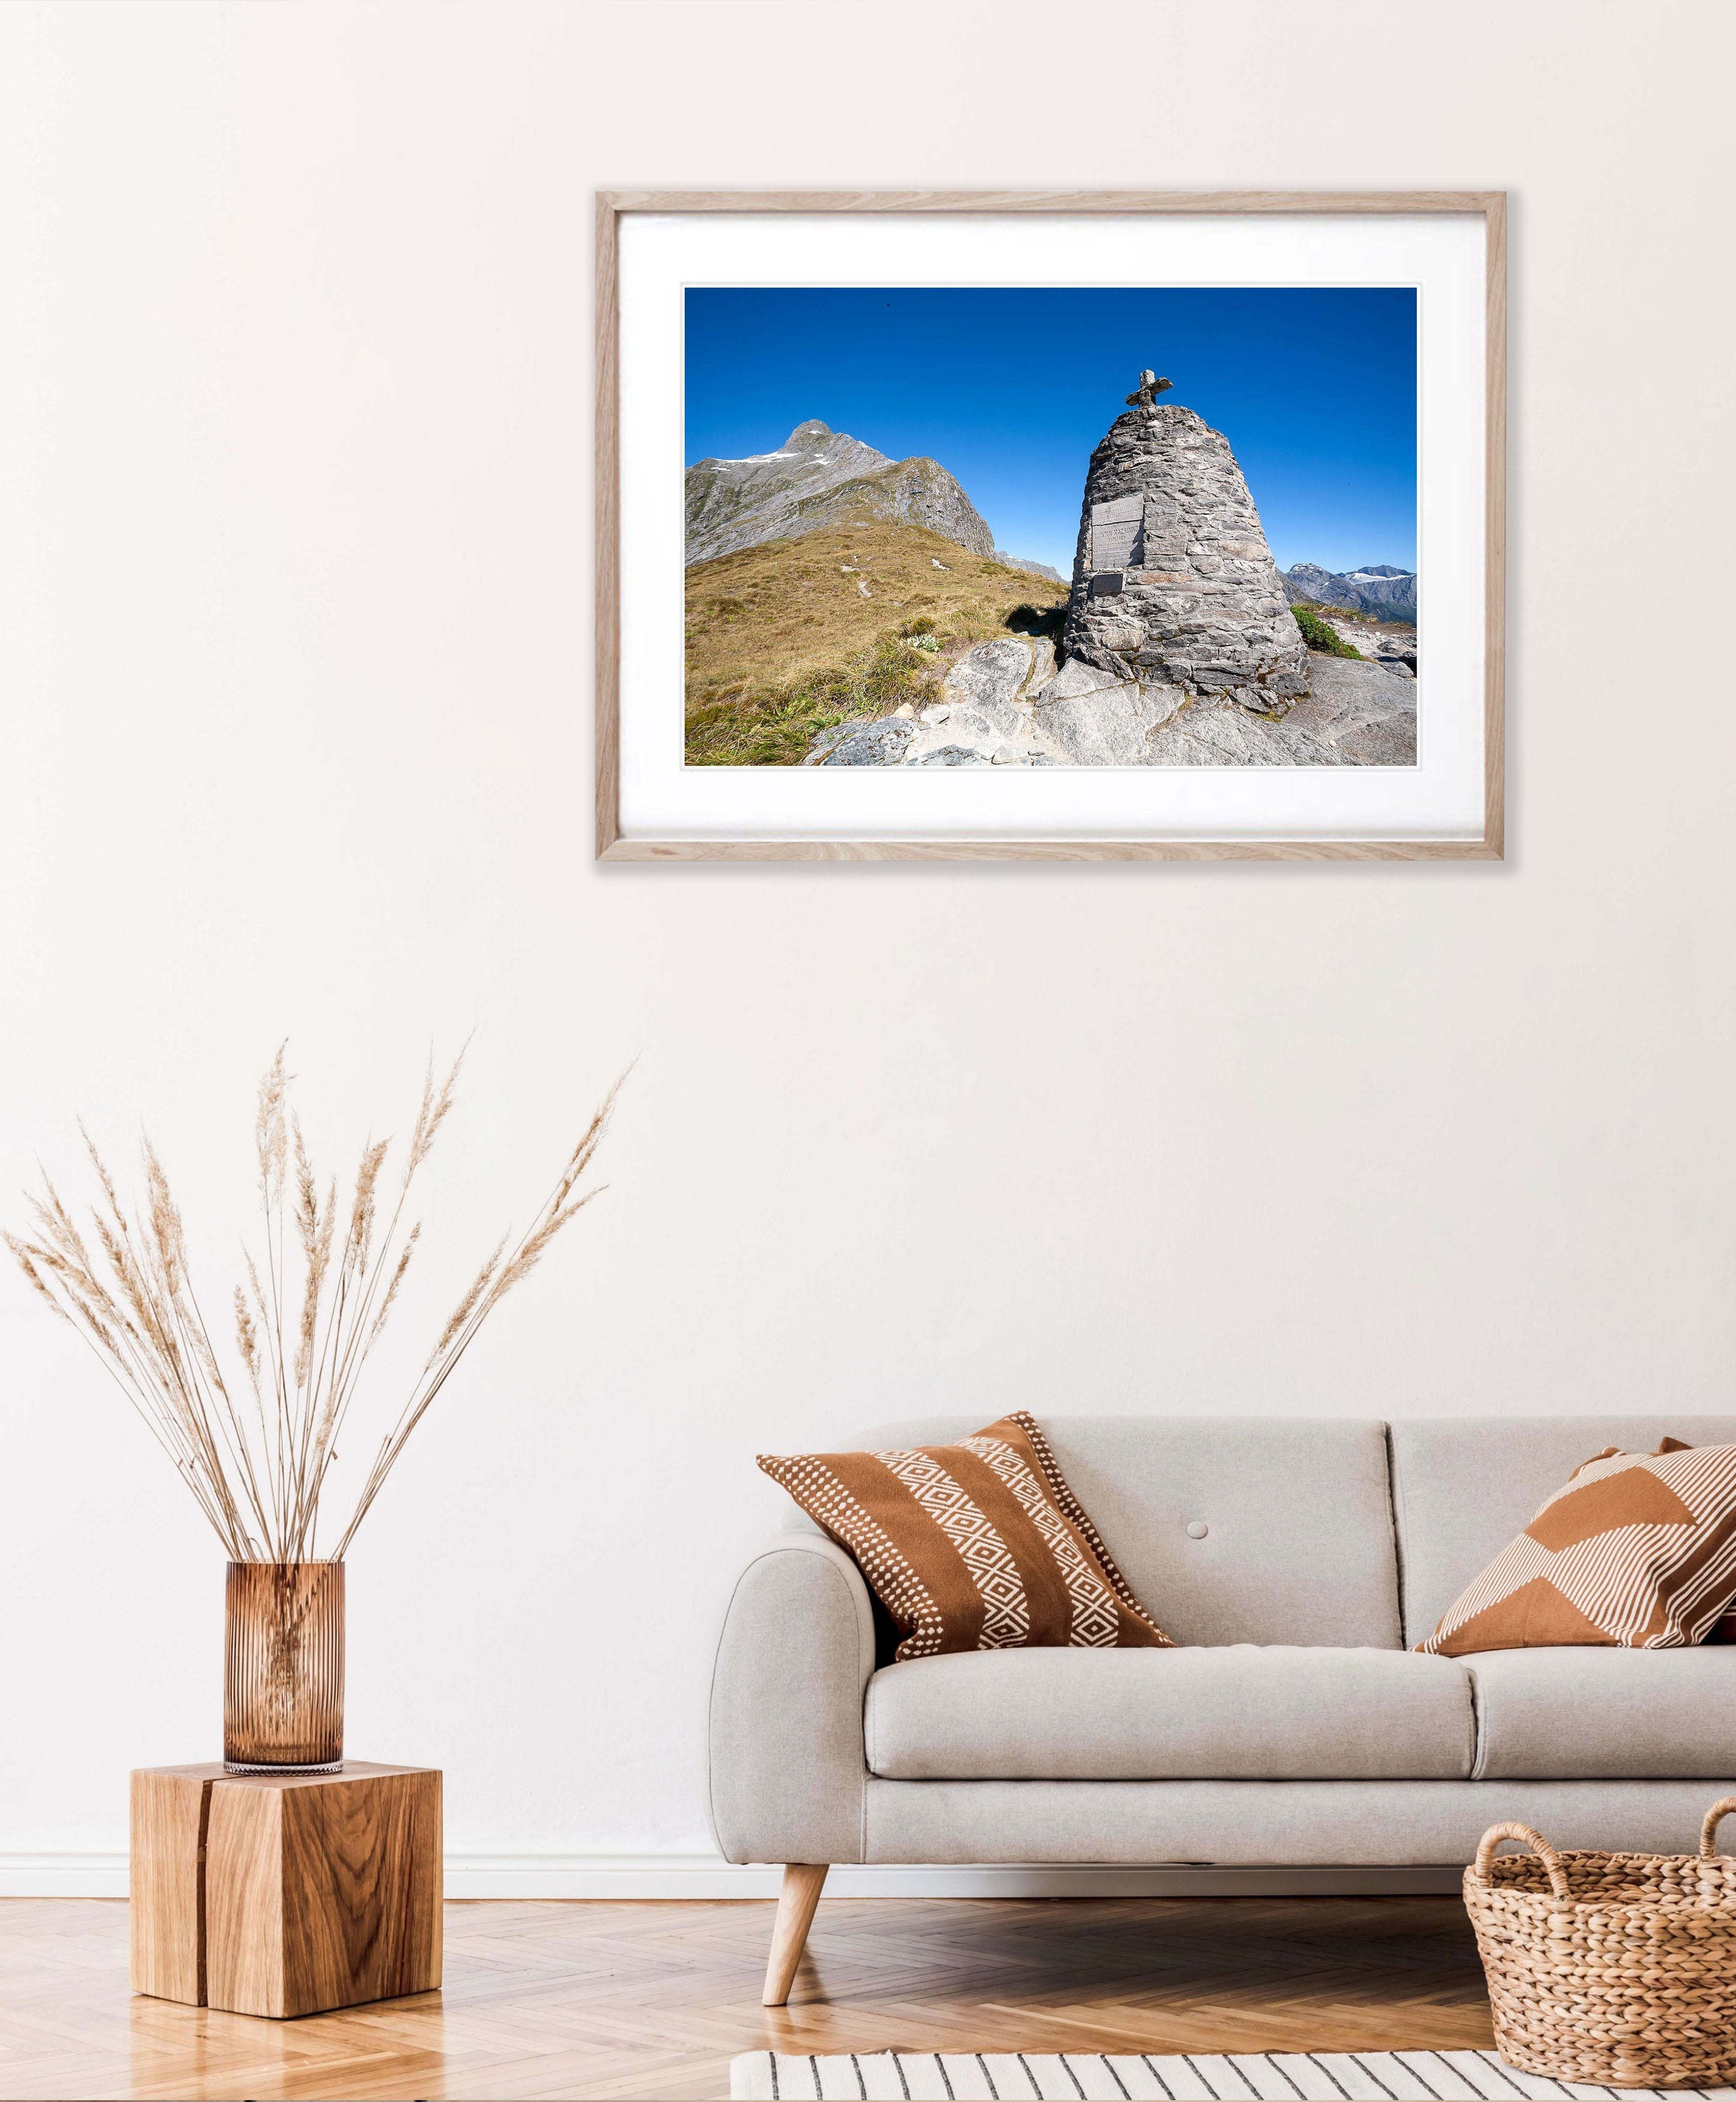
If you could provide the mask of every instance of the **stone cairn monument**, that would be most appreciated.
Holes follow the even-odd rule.
[[[1156,401],[1171,384],[1149,371],[1092,455],[1086,482],[1064,645],[1066,654],[1120,677],[1233,700],[1258,715],[1281,718],[1308,689],[1307,652],[1241,471],[1226,439],[1189,409]]]

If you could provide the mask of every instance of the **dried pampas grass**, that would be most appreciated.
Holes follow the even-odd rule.
[[[234,1286],[232,1308],[239,1377],[226,1377],[189,1274],[182,1217],[150,1142],[142,1144],[144,1204],[135,1217],[122,1204],[114,1179],[82,1124],[80,1129],[101,1196],[89,1214],[95,1251],[47,1175],[40,1195],[27,1195],[33,1226],[27,1235],[1,1235],[33,1290],[82,1336],[145,1420],[235,1562],[339,1560],[411,1435],[494,1307],[534,1267],[555,1238],[601,1189],[579,1189],[603,1137],[620,1083],[613,1088],[568,1157],[551,1195],[521,1237],[503,1236],[458,1303],[378,1448],[342,1533],[322,1555],[317,1541],[321,1496],[366,1360],[392,1310],[420,1239],[422,1224],[404,1222],[411,1187],[450,1111],[463,1053],[437,1086],[431,1061],[415,1121],[395,1183],[387,1175],[392,1142],[370,1142],[343,1204],[334,1176],[321,1188],[290,1098],[284,1045],[260,1083],[255,1135],[264,1235],[259,1255],[244,1248],[246,1284]]]

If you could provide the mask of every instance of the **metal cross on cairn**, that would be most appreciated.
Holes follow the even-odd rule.
[[[1125,397],[1127,405],[1149,410],[1154,406],[1156,395],[1171,388],[1171,383],[1166,378],[1158,378],[1149,370],[1141,370],[1138,391]]]

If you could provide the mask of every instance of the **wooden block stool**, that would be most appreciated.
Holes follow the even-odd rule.
[[[246,2014],[283,2019],[437,1989],[441,1982],[442,1823],[441,1773],[433,1770],[349,1762],[335,1774],[229,1775],[219,1763],[135,1771],[131,1776],[131,1982],[135,1993]]]

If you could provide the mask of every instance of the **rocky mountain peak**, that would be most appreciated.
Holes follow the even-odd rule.
[[[817,419],[798,424],[777,451],[732,459],[709,458],[687,470],[685,490],[686,559],[690,565],[775,539],[795,538],[853,516],[891,519],[918,525],[987,557],[994,553],[993,534],[954,477],[938,463],[922,456],[895,462],[884,454]]]

